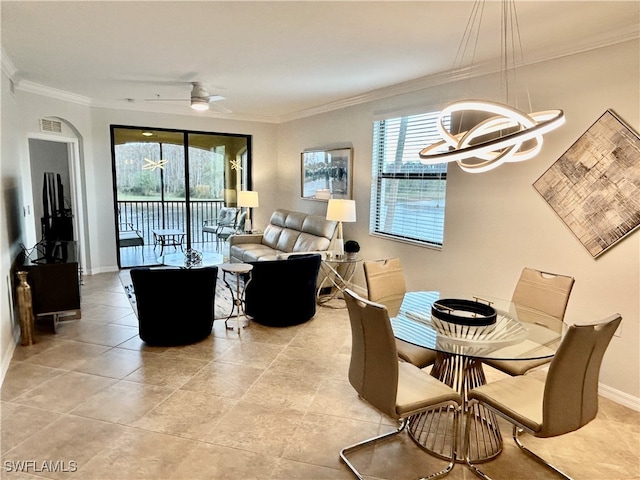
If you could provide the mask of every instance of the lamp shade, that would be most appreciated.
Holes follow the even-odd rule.
[[[240,207],[246,207],[250,208],[259,206],[259,200],[257,191],[238,191],[237,198],[237,205]]]
[[[331,221],[350,222],[356,222],[356,208],[354,200],[342,199],[329,199],[327,209],[326,219]]]

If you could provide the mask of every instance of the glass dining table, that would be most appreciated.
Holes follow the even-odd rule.
[[[542,312],[519,305],[507,300],[436,291],[406,292],[397,316],[391,319],[392,327],[396,338],[437,352],[436,360],[431,370],[432,375],[460,392],[463,398],[462,416],[472,415],[469,437],[470,459],[476,463],[492,459],[502,451],[502,438],[495,414],[479,404],[472,407],[467,406],[467,391],[486,382],[483,366],[483,360],[506,360],[510,361],[548,359],[552,358],[560,343],[565,327],[563,322]],[[416,443],[433,455],[445,459],[449,458],[451,448],[455,446],[457,461],[464,462],[463,448],[467,422],[460,418],[459,429],[455,438],[448,438],[445,432],[449,431],[454,413],[451,409],[443,407],[422,413],[411,418],[409,422],[409,434]],[[451,323],[432,316],[432,305],[437,302],[447,303],[445,299],[463,300],[490,306],[496,311],[495,323],[484,325],[471,321],[467,324]]]

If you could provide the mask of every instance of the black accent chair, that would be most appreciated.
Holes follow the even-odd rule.
[[[247,285],[245,296],[245,312],[255,322],[266,326],[281,327],[295,325],[308,321],[316,314],[316,284],[322,256],[318,254],[308,254],[306,255],[292,255],[288,259],[250,262],[253,266],[252,279]]]
[[[215,291],[217,280],[218,266],[188,269],[178,268],[157,268],[139,267],[131,269],[130,273],[136,298],[140,338],[149,345],[170,346],[191,344],[203,339],[211,334],[214,317]]]

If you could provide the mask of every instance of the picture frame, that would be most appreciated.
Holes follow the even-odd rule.
[[[353,148],[342,148],[322,150],[306,150],[301,153],[301,195],[303,199],[329,202],[329,198],[340,199],[352,199],[352,180],[353,158]]]
[[[640,227],[640,136],[627,125],[611,110],[607,110],[557,161],[534,182],[533,186],[591,255],[595,259]]]

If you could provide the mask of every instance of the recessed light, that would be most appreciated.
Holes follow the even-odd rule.
[[[153,135],[153,133],[148,131],[144,131],[146,132],[142,132],[142,135],[146,137],[154,136]]]

